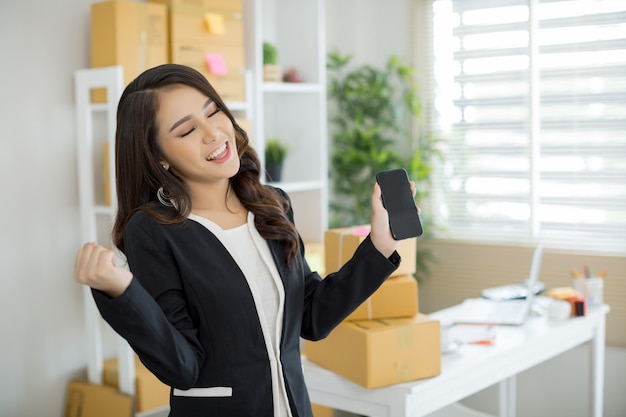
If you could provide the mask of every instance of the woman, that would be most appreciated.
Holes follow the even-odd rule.
[[[298,338],[322,339],[374,291],[399,266],[400,258],[395,250],[398,243],[390,235],[387,213],[382,205],[378,185],[373,187],[371,235],[362,243],[350,261],[338,271],[323,279],[306,264],[302,242],[295,228],[289,200],[283,190],[260,184],[260,163],[246,136],[213,88],[200,73],[184,66],[168,64],[145,71],[125,89],[118,107],[116,142],[116,166],[118,210],[112,241],[126,256],[130,270],[114,266],[114,253],[91,241],[77,253],[74,280],[90,286],[101,315],[134,349],[143,363],[162,381],[171,387],[170,416],[312,416],[301,367]]]

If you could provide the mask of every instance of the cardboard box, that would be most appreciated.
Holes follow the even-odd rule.
[[[164,407],[169,405],[170,393],[170,387],[164,384],[160,381],[140,362],[138,358],[135,358],[135,369],[136,377],[135,396],[136,412],[142,412]],[[119,385],[119,374],[117,358],[107,360],[103,362],[103,384],[117,388]]]
[[[169,12],[170,59],[172,63],[184,65],[194,68],[204,75],[225,102],[245,101],[245,43],[241,2],[226,0],[150,0],[168,6]]]
[[[210,7],[181,4],[170,5],[170,39],[178,41],[203,42],[221,44],[237,45],[243,48],[244,42],[243,16],[240,10],[219,9],[214,7]]]
[[[365,238],[369,232],[369,226],[356,226],[354,227],[340,228],[327,230],[324,237],[325,251],[325,270],[327,274],[336,271],[350,259],[356,250],[358,246]],[[417,242],[416,238],[401,240],[397,250],[402,259],[400,266],[391,276],[411,275],[415,273],[416,267],[416,258]]]
[[[236,114],[234,114],[235,119],[238,125],[247,133],[248,139],[250,146],[254,147],[255,145],[253,141],[253,136],[252,125],[251,120],[244,117],[241,117]]]
[[[163,4],[171,6],[174,5],[184,5],[199,6],[221,10],[235,10],[242,11],[242,0],[147,0],[150,2]]]
[[[322,276],[324,275],[324,244],[321,242],[312,241],[304,242],[305,252],[305,258],[311,270],[311,271],[315,271]]]
[[[316,342],[306,341],[304,350],[308,359],[368,389],[435,376],[441,373],[440,328],[440,322],[420,313],[413,318],[376,320],[368,321],[343,322],[336,327],[326,339]]]
[[[313,416],[316,417],[334,417],[335,413],[334,414],[334,409],[324,406],[312,403],[312,408]]]
[[[417,283],[414,277],[407,275],[387,279],[375,293],[373,294],[351,314],[345,319],[350,321],[361,320],[370,320],[392,318],[413,317],[418,314],[418,288]]]
[[[172,41],[172,62],[194,68],[204,75],[221,97],[223,101],[245,101],[244,61],[244,54],[243,47],[237,46],[210,44],[199,42],[186,42]],[[216,54],[221,56],[227,68],[227,75],[216,75],[211,73],[207,65],[206,60],[208,54]]]
[[[117,0],[95,3],[91,4],[91,66],[94,68],[117,65],[121,65],[124,70],[124,87],[128,84],[142,72],[149,68],[169,62],[169,43],[167,19],[167,6],[159,4]],[[106,92],[103,88],[94,91],[91,99],[95,102],[102,102],[106,100]]]
[[[116,388],[103,385],[93,384],[84,381],[74,380],[69,383],[67,390],[64,413],[64,417],[134,417],[134,410],[133,397],[119,392]]]

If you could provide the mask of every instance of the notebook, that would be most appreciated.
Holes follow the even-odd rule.
[[[524,323],[530,312],[534,299],[535,293],[533,289],[538,281],[539,274],[542,258],[543,248],[541,244],[538,244],[534,252],[531,265],[529,278],[526,281],[528,289],[526,299],[498,300],[493,300],[481,298],[477,298],[469,299],[464,301],[453,319],[455,323],[482,324],[519,325]]]

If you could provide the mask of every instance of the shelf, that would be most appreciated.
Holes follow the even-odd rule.
[[[262,88],[263,92],[278,93],[318,93],[322,91],[322,87],[320,84],[312,83],[299,83],[277,82],[272,82],[268,83],[263,83]]]
[[[326,57],[324,0],[245,0],[249,12],[248,31],[249,36],[248,63],[253,70],[254,78],[253,124],[255,145],[263,166],[265,164],[264,153],[265,144],[271,138],[276,137],[286,144],[289,150],[283,166],[282,177],[285,181],[268,183],[290,194],[294,211],[301,222],[296,225],[303,239],[310,241],[321,241],[328,224],[328,146],[326,95]],[[273,43],[279,53],[278,63],[283,69],[294,68],[300,69],[305,82],[264,82],[263,42]]]
[[[107,103],[90,103],[89,106],[89,110],[93,112],[99,112],[108,111],[109,108]]]
[[[244,101],[238,101],[236,102],[225,102],[225,103],[229,110],[234,111],[245,111],[249,110],[249,104]],[[93,112],[101,112],[108,111],[108,104],[104,103],[89,103],[89,110]]]
[[[163,406],[165,407],[161,407],[147,411],[137,412],[133,415],[136,417],[161,417],[161,416],[165,417],[169,414],[170,408],[169,406]]]
[[[230,111],[245,111],[249,109],[248,103],[244,101],[245,102],[227,102],[225,103],[226,105]]]
[[[97,205],[93,207],[94,213],[100,215],[108,215],[112,216],[115,214],[114,209],[113,207],[104,205]]]
[[[271,182],[267,184],[281,189],[288,193],[295,192],[310,191],[315,190],[319,190],[323,189],[324,185],[321,181],[300,181],[296,182]]]

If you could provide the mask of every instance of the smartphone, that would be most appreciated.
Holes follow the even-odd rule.
[[[423,230],[411,189],[409,179],[405,169],[401,168],[379,172],[375,177],[381,189],[382,195],[382,202],[388,213],[391,234],[395,240],[400,240],[413,237],[418,237],[423,234]]]

